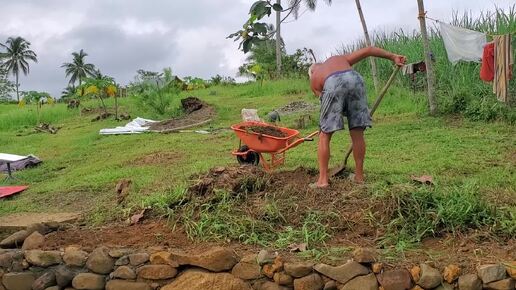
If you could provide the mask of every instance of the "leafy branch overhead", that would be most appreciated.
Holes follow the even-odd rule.
[[[315,10],[317,0],[290,0],[289,3],[288,8],[284,9],[281,4],[273,3],[270,0],[261,0],[255,2],[251,7],[249,13],[250,17],[244,24],[242,29],[234,33],[230,34],[227,38],[234,38],[235,42],[240,41],[239,48],[245,53],[249,52],[253,46],[264,40],[271,39],[273,35],[275,35],[276,31],[274,27],[263,22],[259,22],[266,16],[269,17],[273,11],[280,12],[288,12],[286,16],[282,18],[281,23],[285,21],[292,13],[296,19],[297,19],[301,2],[304,2],[308,9]],[[329,5],[331,5],[332,0],[324,0]]]

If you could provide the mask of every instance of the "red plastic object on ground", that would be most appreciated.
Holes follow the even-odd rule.
[[[256,165],[261,161],[266,171],[269,171],[284,163],[286,151],[297,146],[306,141],[313,141],[312,137],[318,134],[319,131],[314,132],[303,138],[299,137],[299,131],[289,128],[273,126],[267,123],[251,121],[247,121],[231,126],[232,129],[240,140],[240,145],[238,150],[232,152],[232,154],[236,156],[239,163],[244,164],[252,164]],[[248,131],[242,128],[249,127],[250,126],[261,126],[274,127],[286,134],[286,137],[277,137]],[[267,160],[262,153],[269,153],[271,156],[270,160]]]
[[[23,191],[27,189],[29,187],[27,186],[0,186],[0,198],[2,198],[10,196]]]

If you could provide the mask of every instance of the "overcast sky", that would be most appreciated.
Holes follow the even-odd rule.
[[[114,77],[118,82],[125,84],[132,80],[137,69],[160,70],[165,67],[172,67],[174,74],[181,76],[194,76],[209,78],[217,74],[235,77],[238,68],[245,58],[244,54],[237,50],[237,44],[227,39],[227,35],[239,29],[248,16],[248,10],[254,0],[91,0],[84,1],[70,0],[0,0],[0,41],[4,42],[10,36],[22,36],[33,44],[31,48],[38,54],[39,63],[31,64],[29,76],[20,77],[21,90],[48,91],[56,97],[68,83],[60,64],[71,61],[71,53],[83,49],[89,54],[87,61],[96,65],[103,73]],[[308,47],[314,50],[319,59],[331,55],[343,44],[351,43],[362,36],[362,30],[353,0],[334,0],[330,8],[321,0],[316,11],[303,13],[300,18],[283,26],[283,35],[289,53],[298,48]],[[362,7],[370,30],[394,30],[400,28],[412,30],[418,28],[417,0],[362,0]],[[513,4],[514,0],[426,0],[426,9],[430,17],[449,21],[453,10],[468,11],[478,15],[481,10],[492,10],[495,6],[506,8]]]

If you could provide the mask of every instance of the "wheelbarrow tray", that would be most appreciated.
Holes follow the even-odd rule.
[[[292,129],[283,127],[273,126],[267,123],[252,121],[245,121],[231,126],[231,128],[236,134],[239,139],[251,150],[262,153],[270,153],[277,152],[287,147],[292,142],[296,140],[299,135],[299,131]],[[275,127],[287,135],[284,137],[277,137],[245,130],[245,128],[251,126]]]

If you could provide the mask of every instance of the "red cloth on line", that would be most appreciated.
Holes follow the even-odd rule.
[[[482,62],[480,72],[480,78],[484,81],[489,82],[493,81],[495,72],[494,69],[494,42],[492,42],[485,45],[483,52]]]
[[[3,198],[23,191],[29,187],[27,186],[0,186],[0,198]]]

